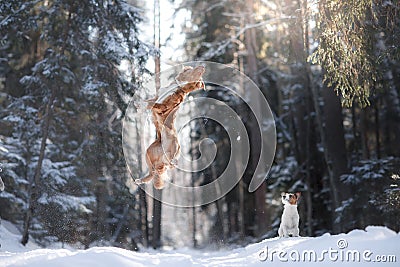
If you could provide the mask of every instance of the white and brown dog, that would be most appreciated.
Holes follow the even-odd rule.
[[[284,208],[283,213],[281,219],[281,223],[278,231],[279,237],[290,237],[288,236],[299,237],[299,216],[297,208],[297,204],[301,194],[300,191],[296,193],[281,193],[281,198],[283,205],[284,203]]]

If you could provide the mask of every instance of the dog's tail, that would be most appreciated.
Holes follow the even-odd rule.
[[[153,182],[154,188],[159,189],[163,189],[165,184],[165,181],[169,179],[169,178],[166,172],[162,172],[161,174],[158,174],[154,176],[154,180]]]

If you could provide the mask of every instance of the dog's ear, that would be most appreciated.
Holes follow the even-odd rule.
[[[286,195],[285,191],[284,193],[283,191],[281,194],[282,197]]]
[[[301,192],[297,192],[295,193],[297,198],[298,199],[299,199],[301,195]]]

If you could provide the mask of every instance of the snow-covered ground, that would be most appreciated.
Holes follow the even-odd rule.
[[[69,266],[102,267],[170,266],[175,267],[186,266],[286,266],[290,264],[297,266],[322,266],[331,265],[360,266],[366,264],[376,266],[399,266],[400,258],[400,234],[383,227],[368,227],[364,230],[354,230],[347,234],[333,235],[326,234],[319,237],[305,237],[280,239],[276,238],[270,239],[239,249],[208,252],[189,249],[183,249],[168,251],[157,251],[135,252],[113,247],[96,247],[86,250],[62,249],[41,249],[36,245],[29,242],[26,248],[19,243],[21,236],[12,224],[3,221],[0,228],[0,238],[1,242],[0,255],[0,266],[59,267]]]

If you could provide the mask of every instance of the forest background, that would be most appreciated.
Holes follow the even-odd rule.
[[[15,224],[22,231],[21,243],[26,244],[31,237],[44,247],[56,241],[87,248],[96,245],[111,245],[135,250],[148,246],[197,247],[239,245],[276,235],[281,213],[280,192],[303,192],[299,206],[301,235],[317,236],[327,232],[338,233],[373,225],[384,225],[396,231],[400,231],[400,96],[400,6],[398,0],[322,0],[318,1],[296,0],[215,0],[210,1],[188,0],[169,2],[176,14],[166,27],[163,20],[162,35],[168,36],[161,44],[149,39],[149,31],[166,10],[158,8],[157,0],[153,11],[145,1],[101,0],[10,0],[0,2],[0,174],[7,188],[0,195],[0,217]],[[145,172],[140,161],[144,150],[137,136],[137,170],[127,171],[122,148],[122,123],[130,99],[139,103],[155,93],[140,94],[142,82],[154,72],[151,62],[156,58],[162,62],[204,60],[226,64],[247,74],[259,87],[268,101],[275,117],[277,144],[274,162],[267,179],[257,191],[249,193],[247,189],[259,155],[256,121],[242,101],[222,88],[196,93],[223,101],[233,108],[243,121],[250,136],[250,161],[240,182],[227,195],[215,202],[200,207],[182,208],[167,206],[147,196],[132,180]],[[188,184],[204,184],[213,181],[224,170],[230,147],[224,128],[216,122],[195,118],[188,126],[190,134],[188,154],[194,158],[199,156],[199,140],[210,137],[217,145],[219,153],[210,167],[187,178]],[[177,31],[184,36],[178,43],[172,33]],[[170,54],[171,47],[179,52]]]

